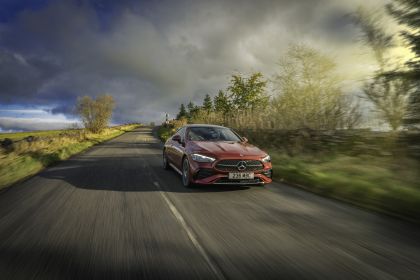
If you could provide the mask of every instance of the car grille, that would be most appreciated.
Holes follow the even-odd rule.
[[[262,170],[263,169],[263,165],[260,161],[256,160],[248,160],[234,159],[230,159],[228,160],[222,160],[217,163],[215,167],[219,170],[224,171],[232,172],[236,172],[240,171],[241,172]],[[239,170],[238,169],[238,164],[242,161],[245,163],[246,167],[245,169]]]

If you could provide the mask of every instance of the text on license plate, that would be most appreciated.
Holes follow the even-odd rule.
[[[229,179],[254,179],[254,173],[250,172],[236,172],[232,173],[233,172],[229,173]]]

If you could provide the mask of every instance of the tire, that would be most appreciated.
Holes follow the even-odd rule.
[[[182,168],[182,182],[185,188],[190,188],[193,186],[190,179],[190,168],[188,159],[186,157],[183,159]]]
[[[169,170],[170,168],[170,164],[169,166],[168,160],[166,154],[165,150],[164,152],[163,150],[162,161],[163,167],[165,170]]]

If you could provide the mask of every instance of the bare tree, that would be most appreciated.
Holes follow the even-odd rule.
[[[406,64],[409,69],[399,70],[393,71],[393,75],[409,80],[412,84],[413,87],[409,99],[407,113],[404,122],[409,127],[414,126],[420,127],[420,31],[420,2],[413,0],[395,0],[387,5],[388,11],[398,22],[400,24],[405,27],[401,34],[411,50],[415,55],[413,59],[409,60]]]
[[[346,128],[355,126],[360,120],[360,114],[358,108],[358,104],[354,104],[350,98],[345,96],[341,89],[341,80],[335,73],[336,66],[333,60],[329,57],[312,48],[302,45],[292,45],[285,57],[279,61],[280,70],[279,74],[275,76],[275,82],[278,92],[278,96],[274,97],[272,107],[276,125],[280,128],[291,129],[301,128],[322,129],[327,129]]]
[[[115,104],[113,97],[109,95],[102,95],[93,100],[90,96],[85,96],[78,99],[77,106],[77,111],[83,123],[85,128],[94,133],[100,133],[108,124],[111,118],[112,114]]]
[[[377,11],[368,11],[362,8],[359,8],[353,16],[354,22],[360,27],[361,33],[360,41],[364,43],[371,48],[374,54],[376,60],[379,66],[379,72],[383,73],[388,62],[386,55],[389,48],[393,46],[393,36],[389,34],[385,31],[383,27],[384,25],[382,15]]]
[[[374,104],[375,110],[383,120],[385,120],[392,130],[398,130],[401,126],[406,116],[409,102],[409,97],[412,92],[412,86],[408,80],[400,76],[387,75],[394,66],[389,64],[388,53],[389,49],[393,46],[393,36],[388,34],[385,30],[381,15],[377,12],[369,12],[359,8],[354,17],[355,21],[361,29],[362,33],[361,41],[368,45],[372,50],[379,68],[373,79],[365,83],[363,90],[366,98]]]
[[[378,76],[372,82],[366,83],[363,90],[368,100],[370,100],[375,106],[376,110],[383,119],[388,123],[392,130],[397,130],[400,128],[407,113],[408,104],[410,92],[412,91],[412,86],[409,80],[401,78],[394,78],[390,80],[386,77]]]

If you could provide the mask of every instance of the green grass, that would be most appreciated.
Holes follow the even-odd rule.
[[[275,179],[302,185],[309,190],[322,195],[347,201],[363,207],[394,214],[414,220],[420,221],[420,164],[416,160],[404,158],[389,158],[369,156],[361,156],[355,157],[343,155],[314,156],[309,155],[289,156],[279,151],[271,151]]]
[[[29,136],[40,137],[47,137],[58,136],[59,134],[66,133],[70,133],[75,131],[77,130],[46,130],[44,131],[35,131],[27,132],[7,133],[0,133],[0,140],[7,138],[11,139],[14,141],[22,139]]]
[[[82,138],[70,135],[60,135],[63,131],[42,131],[36,136],[48,137],[48,140],[41,140],[30,143],[23,141],[17,143],[14,151],[6,153],[4,150],[0,155],[0,189],[8,186],[20,180],[35,174],[44,168],[59,161],[64,160],[75,154],[79,153],[98,143],[108,140],[138,127],[138,125],[127,125],[123,126],[109,128],[100,134],[85,134]],[[25,136],[34,135],[39,132],[29,133]],[[21,137],[22,133],[17,133]]]

